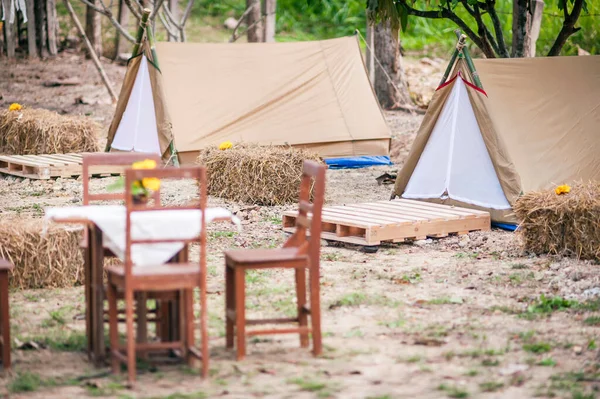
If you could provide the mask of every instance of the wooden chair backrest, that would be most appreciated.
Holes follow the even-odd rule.
[[[303,170],[300,187],[298,215],[295,222],[296,230],[292,236],[285,243],[284,247],[298,247],[299,252],[308,253],[312,265],[318,265],[320,253],[320,246],[322,223],[322,208],[324,203],[325,187],[326,166],[313,161],[306,160],[303,164]],[[313,189],[313,203],[310,202],[311,188]],[[307,241],[307,231],[310,232],[310,237]]]
[[[89,205],[91,201],[110,201],[125,200],[125,192],[113,193],[101,192],[103,193],[90,193],[89,189],[90,175],[90,167],[102,165],[123,166],[124,170],[135,162],[142,161],[148,159],[156,161],[157,165],[162,165],[162,161],[160,156],[156,154],[138,153],[120,153],[99,153],[87,154],[82,157],[83,163],[82,180],[83,178],[83,205]],[[154,203],[160,203],[160,191],[153,193]]]
[[[173,242],[190,243],[197,242],[200,246],[200,255],[199,266],[201,273],[201,277],[204,281],[206,277],[206,226],[205,213],[207,202],[207,189],[206,168],[198,166],[191,166],[187,167],[169,167],[157,169],[141,169],[135,170],[130,168],[125,170],[126,227],[126,245],[125,256],[126,280],[131,278],[131,269],[133,266],[131,258],[131,246],[137,244],[144,244]],[[200,210],[200,233],[197,237],[187,240],[178,239],[170,240],[162,239],[134,240],[131,236],[131,214],[135,212],[149,212],[164,211],[166,210]],[[173,179],[191,179],[195,180],[198,186],[198,191],[199,199],[198,204],[177,206],[161,206],[158,203],[153,206],[138,205],[133,203],[131,188],[134,181],[143,179],[144,178]]]

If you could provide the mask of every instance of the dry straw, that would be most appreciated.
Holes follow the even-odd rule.
[[[579,258],[594,260],[600,262],[600,182],[575,183],[568,194],[557,195],[554,190],[527,193],[517,200],[514,209],[520,222],[520,230],[524,241],[525,249],[537,254],[543,253],[575,256]]]
[[[234,144],[230,149],[220,150],[215,147],[207,148],[201,151],[196,163],[207,166],[209,178],[208,190],[210,195],[242,202],[266,206],[280,205],[297,202],[299,193],[299,186],[301,178],[303,161],[310,160],[321,161],[318,155],[308,150],[290,147],[272,146],[261,146],[254,144]]]
[[[96,137],[99,130],[99,125],[88,118],[80,116],[64,116],[54,112],[42,109],[32,109],[24,108],[19,111],[0,111],[0,154],[24,155],[31,154],[52,154],[78,152],[95,152],[99,150]]]
[[[79,247],[82,232],[70,230],[60,226],[49,224],[46,234],[42,234],[44,222],[38,218],[24,221],[14,220],[6,220],[0,221],[0,256],[12,262],[15,266],[10,280],[10,287],[22,289],[70,287],[84,282],[82,251]]]

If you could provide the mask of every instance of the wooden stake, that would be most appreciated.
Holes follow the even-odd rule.
[[[72,19],[75,24],[87,47],[90,55],[95,65],[98,70],[105,85],[112,99],[113,104],[117,102],[117,96],[113,89],[108,77],[105,72],[95,51],[86,34],[84,29],[76,15],[69,0],[63,0],[66,7],[70,14]]]

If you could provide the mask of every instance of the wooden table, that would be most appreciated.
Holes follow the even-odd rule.
[[[104,302],[105,298],[103,272],[104,274],[104,257],[112,252],[104,247],[102,230],[89,219],[69,217],[70,218],[50,218],[54,223],[67,224],[83,224],[87,232],[87,247],[84,252],[84,284],[86,307],[86,326],[87,348],[88,357],[97,367],[105,364],[107,355],[104,327]],[[157,304],[160,308],[160,314],[162,319],[160,337],[168,341],[177,340],[179,333],[179,300],[182,296],[180,292],[176,297],[176,300]],[[138,320],[143,321],[147,314],[145,302],[143,306],[138,305],[136,309]],[[173,259],[173,261],[187,261],[187,244]],[[138,341],[145,336],[145,329],[146,323],[140,322],[143,327],[142,331],[138,331]],[[217,218],[212,221],[231,221],[231,218]]]

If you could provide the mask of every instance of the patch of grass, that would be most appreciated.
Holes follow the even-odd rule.
[[[527,352],[539,354],[542,353],[546,353],[551,351],[552,347],[549,343],[541,341],[533,343],[527,343],[523,345],[523,350],[527,351]]]
[[[456,254],[453,256],[460,259],[470,258],[471,259],[476,259],[479,255],[479,253],[478,252],[468,253],[460,252]]]
[[[8,390],[12,393],[27,392],[31,392],[35,391],[39,389],[43,382],[41,378],[38,374],[28,372],[24,372],[18,374],[8,385]]]
[[[37,342],[43,342],[47,346],[52,349],[59,351],[74,352],[85,351],[87,344],[87,338],[84,332],[78,332],[73,331],[73,332],[61,334],[55,336],[45,337],[40,340],[34,340]]]
[[[389,328],[394,329],[402,327],[405,323],[405,320],[400,316],[398,316],[398,318],[394,320],[391,321],[379,322],[380,325],[383,325]]]
[[[470,369],[464,374],[467,376],[473,377],[478,375],[479,373],[480,372],[476,369]]]
[[[494,367],[499,365],[500,363],[501,362],[497,359],[493,359],[487,358],[489,359],[483,359],[481,363],[483,367]]]
[[[589,349],[587,350],[592,350],[597,349],[597,344],[596,344],[594,339],[591,339],[588,343],[587,348]]]
[[[548,357],[538,362],[537,365],[547,367],[553,367],[557,364],[555,360],[551,357]]]
[[[124,386],[117,382],[112,381],[104,386],[86,386],[87,391],[88,395],[95,397],[99,397],[112,396],[114,397],[117,392],[118,391],[125,388]]]
[[[584,320],[584,324],[595,326],[596,326],[600,325],[600,316],[593,316],[589,317]]]
[[[444,358],[448,361],[452,360],[456,355],[454,351],[448,351],[443,353]]]
[[[420,273],[410,273],[412,274],[407,274],[403,275],[400,279],[397,280],[398,283],[405,284],[416,284],[422,281],[422,277],[421,277]]]
[[[198,391],[200,392],[186,393],[176,393],[166,396],[154,397],[149,398],[151,399],[204,399],[208,397],[205,393]]]
[[[346,338],[359,337],[364,337],[365,333],[358,328],[354,328],[347,332],[342,335]]]
[[[49,318],[42,321],[41,326],[42,328],[54,327],[59,325],[61,326],[66,324],[65,313],[72,308],[69,306],[54,310],[49,312]]]
[[[533,302],[527,309],[526,314],[535,314],[533,315],[542,314],[549,314],[556,311],[561,311],[580,306],[580,304],[576,301],[568,300],[561,297],[553,297],[549,298],[542,294],[539,299]]]
[[[519,270],[524,269],[528,269],[529,267],[528,265],[521,263],[514,263],[512,264],[511,265],[511,269]]]
[[[325,253],[323,254],[323,258],[324,260],[333,262],[334,261],[339,261],[341,257],[339,253],[335,252],[331,252],[333,253]]]
[[[416,363],[421,361],[422,359],[423,358],[419,355],[414,355],[406,359],[406,362],[409,363]]]
[[[398,306],[398,302],[389,298],[384,295],[372,295],[368,296],[363,293],[356,292],[347,294],[332,303],[329,307],[331,309],[344,306],[349,307],[364,305],[373,305],[388,306],[393,307]]]
[[[210,238],[214,239],[223,238],[230,238],[234,237],[235,233],[234,231],[214,231],[208,233],[209,237]]]
[[[326,383],[318,381],[311,380],[304,378],[296,378],[288,380],[288,383],[292,383],[297,385],[302,391],[317,392],[323,390],[327,387]]]
[[[450,386],[446,384],[441,384],[438,386],[438,390],[444,391],[447,395],[448,397],[453,398],[468,398],[469,396],[469,392],[461,388],[454,386]]]
[[[40,301],[40,297],[36,294],[30,293],[25,293],[23,294],[25,299],[30,302],[38,302]]]
[[[484,392],[495,392],[499,390],[504,386],[504,382],[492,381],[488,381],[484,382],[479,385],[480,389]]]
[[[550,385],[542,388],[547,388],[546,396],[557,396],[555,395],[549,395],[555,391],[569,392],[572,398],[585,399],[593,399],[596,395],[592,392],[586,392],[586,387],[584,382],[597,380],[600,375],[595,373],[577,372],[568,372],[564,373],[556,374],[550,377]]]
[[[433,304],[437,305],[444,304],[461,304],[463,303],[463,299],[459,297],[442,297],[438,298],[434,298],[426,302],[429,304]]]

